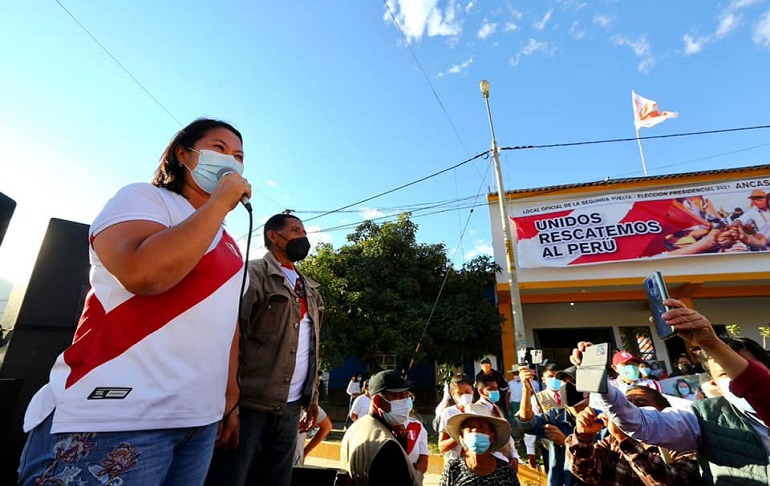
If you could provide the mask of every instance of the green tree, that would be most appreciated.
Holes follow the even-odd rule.
[[[476,258],[458,270],[451,267],[444,245],[416,243],[417,226],[409,219],[409,214],[402,214],[397,221],[379,224],[369,221],[362,223],[348,238],[348,243],[337,249],[328,244],[319,245],[316,253],[305,260],[301,268],[307,275],[320,283],[325,303],[325,316],[321,336],[321,359],[326,367],[336,366],[347,356],[354,356],[373,364],[378,353],[393,353],[406,363],[414,356],[415,345],[426,330],[417,360],[430,359],[440,363],[459,364],[463,359],[480,357],[484,352],[499,347],[502,319],[485,294],[494,284],[494,272],[497,268],[489,257]],[[447,271],[445,288],[430,322],[431,311]]]

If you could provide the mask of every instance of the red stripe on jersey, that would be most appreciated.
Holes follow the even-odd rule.
[[[415,422],[411,422],[406,426],[407,436],[407,449],[406,451],[407,455],[411,453],[417,443],[418,438],[422,427],[420,423]]]
[[[71,369],[64,388],[70,387],[95,368],[118,356],[189,309],[201,302],[218,289],[243,267],[240,252],[231,237],[225,231],[216,247],[205,255],[185,278],[171,289],[161,294],[152,296],[134,296],[107,313],[92,290],[88,294],[83,312],[72,345],[64,351],[64,361]],[[234,298],[232,305],[238,305]]]

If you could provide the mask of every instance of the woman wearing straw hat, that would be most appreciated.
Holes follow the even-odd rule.
[[[511,432],[510,426],[506,419],[494,417],[488,407],[482,404],[474,403],[465,407],[465,412],[452,416],[447,422],[446,429],[448,433],[463,449],[463,455],[448,462],[443,470],[439,486],[485,486],[489,485],[518,486],[519,482],[513,470],[508,463],[491,454],[508,444]]]

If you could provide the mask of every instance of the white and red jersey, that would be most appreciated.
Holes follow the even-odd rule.
[[[50,373],[49,382],[33,398],[26,412],[24,430],[29,431],[54,412],[52,433],[125,431],[199,426],[213,423],[221,419],[224,411],[229,355],[237,320],[240,287],[243,274],[243,261],[235,241],[221,228],[206,253],[188,275],[173,288],[161,294],[149,296],[134,295],[123,288],[101,263],[91,244],[91,285],[73,342],[57,359]],[[125,186],[109,201],[93,223],[89,232],[90,241],[103,230],[117,223],[128,221],[152,221],[171,227],[180,224],[196,211],[182,195],[144,183]]]

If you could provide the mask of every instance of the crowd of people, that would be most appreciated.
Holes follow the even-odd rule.
[[[290,485],[293,470],[332,431],[332,421],[319,404],[319,349],[324,307],[318,284],[302,274],[295,264],[306,257],[310,247],[302,221],[291,214],[275,214],[264,223],[265,257],[246,262],[223,224],[226,215],[251,196],[251,187],[243,174],[243,136],[231,124],[200,118],[178,132],[164,151],[152,182],[125,185],[104,207],[90,227],[91,288],[72,344],[57,358],[48,383],[30,400],[23,427],[29,433],[19,466],[19,485],[76,484]],[[440,485],[519,485],[520,449],[526,453],[528,466],[536,467],[538,446],[550,486],[593,485],[770,485],[770,356],[757,342],[718,337],[706,317],[671,298],[664,319],[684,339],[696,345],[675,361],[673,397],[665,397],[659,380],[667,378],[659,362],[648,362],[623,349],[613,354],[606,393],[578,392],[577,374],[589,342],[577,343],[566,368],[548,364],[538,372],[525,365],[512,368],[510,382],[484,358],[477,376],[453,375],[436,410],[437,445],[445,460]],[[428,430],[414,412],[411,384],[393,369],[364,378],[361,372],[350,379],[346,430],[340,446],[340,463],[354,485],[421,485],[429,464]],[[767,247],[768,196],[758,189],[751,194],[752,209],[733,218],[731,239],[756,247]],[[700,373],[696,387],[688,377]]]

